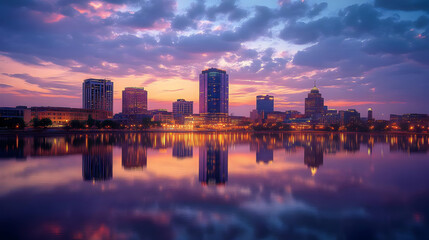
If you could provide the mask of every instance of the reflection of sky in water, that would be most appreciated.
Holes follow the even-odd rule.
[[[357,135],[265,135],[233,134],[229,135],[164,134],[78,136],[38,138],[0,138],[0,239],[26,238],[31,239],[45,239],[53,237],[72,239],[262,239],[282,238],[297,239],[423,239],[429,237],[428,223],[429,195],[427,172],[429,168],[428,138],[415,136]]]

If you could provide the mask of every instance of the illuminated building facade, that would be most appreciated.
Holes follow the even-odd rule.
[[[337,110],[333,109],[328,109],[325,114],[320,120],[321,123],[328,124],[335,124],[339,123],[339,115]]]
[[[177,101],[172,104],[173,113],[174,115],[178,115],[179,114],[185,116],[194,114],[193,113],[193,101],[187,101],[184,99],[177,99]]]
[[[169,112],[165,109],[158,109],[154,110],[151,110],[150,113],[152,116],[152,121],[164,123],[166,123],[170,124],[174,122],[174,117],[172,113],[173,112]]]
[[[214,68],[203,70],[199,77],[199,114],[223,114],[228,115],[229,101],[229,77],[226,71]]]
[[[209,185],[218,185],[225,184],[228,180],[228,149],[221,149],[220,147],[212,146],[202,146],[199,150],[199,181],[204,185],[208,184]]]
[[[354,109],[348,109],[347,111],[343,110],[340,110],[339,112],[339,116],[340,124],[343,125],[347,125],[351,123],[356,123],[360,122],[360,113],[358,112]]]
[[[264,115],[268,122],[282,122],[286,120],[287,116],[285,112],[275,111],[265,114]]]
[[[127,87],[122,92],[122,113],[125,114],[142,114],[146,113],[148,105],[147,96],[147,91],[143,88]]]
[[[66,126],[71,120],[75,120],[84,121],[88,120],[89,116],[96,120],[105,120],[110,116],[110,112],[102,110],[82,109],[78,108],[56,107],[31,107],[31,118],[39,118],[37,119],[47,118],[51,119],[52,123],[53,123],[52,127],[57,127]]]
[[[285,110],[286,116],[287,119],[294,118],[303,117],[301,113],[299,111],[293,110],[287,110],[286,112]]]
[[[31,110],[29,109],[25,106],[17,106],[16,108],[8,107],[0,107],[0,118],[22,118],[25,123],[28,124],[30,123],[31,119]]]
[[[318,89],[315,84],[314,86],[309,93],[307,98],[305,98],[305,115],[307,118],[311,118],[314,120],[320,119],[324,112],[324,100],[319,92],[319,89]]]
[[[104,110],[109,112],[109,116],[113,116],[113,82],[109,80],[103,79],[87,79],[83,81],[82,90],[82,107],[85,109],[100,110]]]

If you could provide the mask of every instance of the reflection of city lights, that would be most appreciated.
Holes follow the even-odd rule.
[[[310,168],[311,172],[311,175],[314,176],[316,175],[318,169],[316,167],[312,167]]]

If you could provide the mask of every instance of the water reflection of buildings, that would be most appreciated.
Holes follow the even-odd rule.
[[[128,170],[135,169],[142,169],[147,167],[147,149],[145,146],[139,145],[130,145],[126,144],[122,146],[122,164],[123,168]]]
[[[272,149],[268,149],[268,146],[264,145],[263,145],[259,148],[257,149],[256,154],[256,161],[257,163],[261,163],[262,162],[267,164],[268,163],[272,162],[274,157],[273,156],[273,151]]]
[[[270,135],[262,134],[254,134],[250,142],[250,151],[256,151],[256,162],[259,163],[263,163],[267,164],[272,162],[274,159],[274,149],[280,149],[284,148],[283,143],[283,135],[281,134],[268,134]]]
[[[207,146],[200,147],[199,152],[199,181],[204,185],[220,185],[225,184],[228,180],[228,150],[226,147],[224,148],[209,145]]]
[[[82,172],[83,180],[88,181],[103,181],[108,180],[112,178],[113,164],[113,150],[112,146],[95,146],[90,148],[88,152],[82,155]]]
[[[172,156],[180,159],[187,158],[192,158],[193,156],[193,147],[189,145],[184,141],[178,141],[173,144]]]
[[[304,164],[308,166],[310,169],[313,177],[315,175],[318,169],[322,164],[323,166],[323,157],[324,151],[322,146],[321,143],[316,140],[316,138],[312,138],[307,144],[308,145],[304,145]]]
[[[418,153],[425,153],[429,151],[429,138],[427,137],[420,136],[416,135],[411,135],[407,136],[400,136],[402,137],[394,136],[390,137],[389,142],[390,147],[390,151],[392,152],[399,151],[397,152]],[[386,140],[387,142],[387,137]]]

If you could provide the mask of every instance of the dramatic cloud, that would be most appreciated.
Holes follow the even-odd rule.
[[[211,52],[223,52],[234,51],[239,50],[240,44],[235,42],[230,42],[223,40],[220,36],[205,34],[195,34],[197,35],[192,35],[188,37],[184,37],[178,41],[177,47],[182,50],[189,52],[196,52],[200,53]]]
[[[224,15],[228,15],[228,20],[233,21],[237,21],[247,16],[247,11],[238,7],[237,6],[237,0],[222,0],[220,4],[217,6],[212,7],[208,8],[206,12],[208,19],[212,20],[216,20],[217,15],[224,14]]]
[[[3,75],[23,80],[27,83],[36,85],[37,86],[44,89],[50,89],[56,91],[57,94],[59,90],[62,94],[64,92],[69,93],[74,92],[78,92],[80,91],[80,87],[75,85],[65,84],[63,82],[55,81],[50,81],[44,80],[40,78],[31,76],[27,74],[11,74],[3,73]]]
[[[175,2],[172,0],[149,0],[140,2],[141,8],[137,11],[132,13],[126,12],[128,13],[118,13],[116,17],[119,19],[119,23],[128,26],[139,28],[148,28],[153,27],[154,24],[159,20],[172,17],[174,15],[173,10],[174,12]]]
[[[255,16],[247,20],[239,27],[238,27],[233,31],[228,31],[223,34],[225,38],[231,41],[245,41],[254,40],[268,32],[273,15],[272,10],[266,7],[260,6],[255,7]]]
[[[409,0],[405,1],[399,0],[375,0],[375,6],[393,10],[412,11],[425,11],[429,12],[429,2],[426,0]]]

